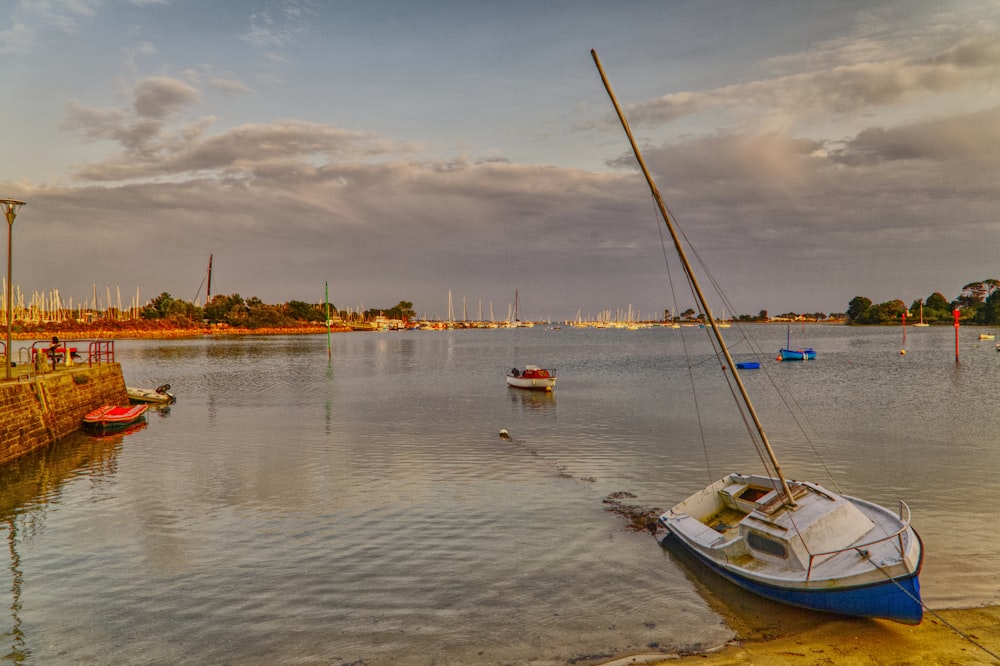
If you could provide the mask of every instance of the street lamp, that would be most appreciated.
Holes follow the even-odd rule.
[[[13,306],[12,299],[12,227],[18,211],[21,206],[25,205],[25,202],[12,199],[0,199],[0,203],[8,223],[8,244],[6,294],[7,327],[6,334],[6,379],[11,380],[12,327]]]

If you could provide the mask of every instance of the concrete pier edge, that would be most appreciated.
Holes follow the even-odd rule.
[[[0,382],[0,464],[6,463],[37,449],[48,445],[80,428],[83,416],[103,404],[127,405],[129,401],[120,364],[112,362],[93,366],[83,365],[61,368],[55,371]]]

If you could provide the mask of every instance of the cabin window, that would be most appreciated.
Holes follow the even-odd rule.
[[[760,533],[753,531],[749,531],[747,538],[748,545],[752,548],[767,554],[786,559],[788,554],[784,543],[770,538]]]

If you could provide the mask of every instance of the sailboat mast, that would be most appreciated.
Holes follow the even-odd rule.
[[[695,276],[674,225],[636,143],[627,121],[614,94],[595,50],[591,49],[591,54],[609,96],[625,132],[645,178],[667,227],[685,272],[689,279],[726,361],[772,465],[779,480],[789,505],[795,506],[793,497],[761,423],[718,326],[700,286]]]
[[[211,288],[212,268],[212,264],[213,256],[214,255],[210,254],[207,276],[207,283],[206,304],[211,301]]]

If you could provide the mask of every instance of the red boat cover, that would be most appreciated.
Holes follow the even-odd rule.
[[[83,419],[85,423],[126,423],[136,419],[143,414],[148,409],[148,405],[144,404],[137,404],[139,405],[125,406],[104,405],[87,414]]]

